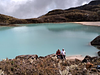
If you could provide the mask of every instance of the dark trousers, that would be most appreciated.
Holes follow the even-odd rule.
[[[65,59],[65,55],[62,55],[62,59]]]
[[[57,58],[60,59],[65,59],[65,55],[57,55]]]
[[[57,55],[57,58],[60,59],[61,59],[61,55]]]

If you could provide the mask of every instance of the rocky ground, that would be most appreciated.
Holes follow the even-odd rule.
[[[78,60],[78,59],[73,60],[69,60],[65,59],[67,60],[57,59],[57,58],[55,54],[53,54],[43,57],[39,57],[36,55],[24,55],[18,56],[14,59],[7,59],[0,61],[0,74],[5,75],[100,75],[100,73],[99,69],[96,69],[97,65],[100,65],[100,58],[98,57],[94,57],[86,56],[83,61]],[[87,68],[86,65],[86,61],[84,60],[88,60],[91,63],[93,64],[92,68]]]

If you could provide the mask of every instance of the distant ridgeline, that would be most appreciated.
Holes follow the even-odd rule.
[[[100,4],[100,0],[95,0],[93,1],[92,1],[88,4],[91,5],[99,5]]]
[[[37,18],[25,19],[19,19],[12,17],[0,14],[0,23],[3,24],[1,23],[8,24],[15,24],[30,23],[51,23],[55,22],[53,23],[62,22],[73,22],[78,21],[76,22],[81,21],[100,21],[100,0],[95,0],[93,1],[92,1],[88,4],[81,6],[77,7],[64,10],[60,9],[58,9],[50,11],[46,14]]]

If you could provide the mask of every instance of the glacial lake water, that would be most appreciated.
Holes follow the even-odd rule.
[[[39,56],[45,56],[49,54],[56,53],[57,49],[60,49],[64,48],[66,52],[66,56],[77,55],[81,55],[86,56],[84,55],[96,56],[97,54],[98,49],[90,45],[89,46],[89,42],[93,40],[93,39],[99,35],[100,35],[100,27],[92,26],[86,26],[78,24],[70,23],[44,23],[40,24],[20,24],[23,26],[19,27],[0,27],[0,61],[1,59],[10,58],[14,58],[19,55],[33,54],[37,54]]]

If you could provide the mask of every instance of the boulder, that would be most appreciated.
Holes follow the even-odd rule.
[[[98,56],[100,56],[100,51],[98,51]]]
[[[93,64],[89,62],[87,62],[86,65],[86,69],[91,69],[93,66]]]
[[[92,60],[92,57],[91,57],[87,55],[86,57],[85,55],[85,57],[82,61],[83,64],[84,62],[87,63],[87,62]]]
[[[86,57],[82,60],[82,63],[92,62],[96,62],[98,58],[99,57],[91,57],[87,55],[88,56],[84,56]]]
[[[100,46],[100,35],[98,36],[93,40],[89,43],[91,43],[91,45],[96,46]]]
[[[33,59],[37,59],[38,57],[38,55],[18,55],[20,56],[16,56],[15,59],[22,59],[20,60],[25,59],[31,59],[29,58]]]

